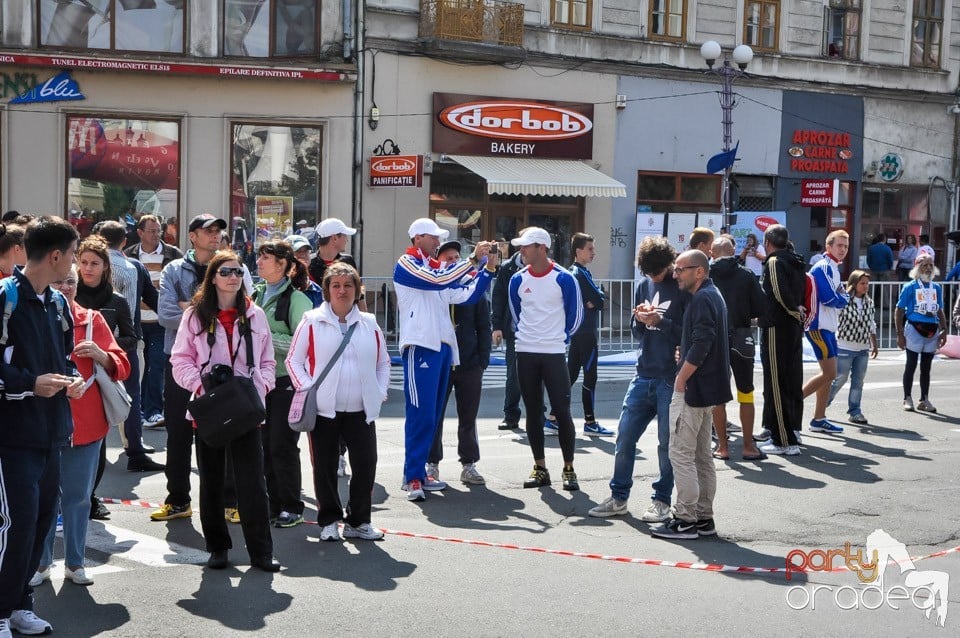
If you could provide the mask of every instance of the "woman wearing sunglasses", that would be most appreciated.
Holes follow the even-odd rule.
[[[272,338],[265,314],[243,292],[243,269],[236,254],[231,251],[217,251],[208,265],[203,280],[189,307],[185,310],[171,354],[172,375],[177,384],[197,395],[204,394],[202,376],[218,365],[230,366],[235,374],[251,378],[262,400],[275,386],[275,365]],[[224,516],[224,477],[226,458],[230,456],[234,470],[240,522],[252,565],[266,571],[279,571],[281,565],[274,559],[263,465],[263,455],[259,430],[255,429],[234,439],[224,447],[211,447],[197,436],[196,447],[200,481],[201,527],[210,556],[206,566],[212,569],[225,569],[228,565],[228,550],[233,546]],[[253,361],[248,362],[245,339],[248,333],[252,341]]]
[[[131,369],[126,353],[118,344],[109,325],[100,312],[82,307],[76,301],[78,281],[77,267],[73,266],[67,278],[51,285],[66,297],[73,316],[75,345],[71,357],[83,378],[89,380],[83,395],[70,401],[74,427],[70,445],[61,449],[60,506],[63,522],[65,565],[65,578],[78,585],[90,585],[94,580],[84,571],[84,550],[91,504],[90,497],[98,466],[99,451],[110,427],[106,419],[99,387],[93,380],[95,362],[103,367],[112,379],[121,381],[127,378]],[[34,588],[50,578],[56,527],[55,521],[46,537],[38,569],[30,583]]]
[[[303,522],[304,503],[301,499],[302,480],[298,432],[289,427],[288,415],[294,393],[284,362],[290,347],[293,333],[305,312],[313,309],[310,299],[301,291],[309,282],[306,266],[297,260],[291,245],[286,241],[269,241],[259,245],[257,263],[258,274],[264,280],[255,286],[252,300],[265,311],[270,326],[276,362],[276,387],[269,394],[265,405],[267,414],[266,424],[261,431],[264,454],[265,475],[270,504],[271,519],[277,528],[291,528]]]

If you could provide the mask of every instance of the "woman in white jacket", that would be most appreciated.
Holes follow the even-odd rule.
[[[305,313],[294,335],[285,363],[291,382],[299,390],[315,382],[333,358],[346,334],[353,327],[350,339],[342,353],[335,361],[317,391],[317,405],[303,408],[317,412],[316,426],[310,435],[317,514],[321,541],[340,541],[339,522],[345,520],[343,537],[376,540],[382,538],[383,533],[370,525],[372,491],[375,479],[377,459],[375,421],[387,396],[390,371],[390,361],[383,335],[372,314],[360,312],[357,305],[361,295],[361,282],[358,272],[346,263],[338,262],[327,267],[322,283],[325,301],[318,308]],[[341,436],[346,445],[353,473],[350,483],[346,519],[339,495],[337,474]]]

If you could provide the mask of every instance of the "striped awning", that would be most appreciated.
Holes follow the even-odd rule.
[[[626,197],[626,186],[580,161],[574,160],[536,159],[505,157],[489,157],[454,155],[446,156],[486,180],[488,194],[592,197]]]

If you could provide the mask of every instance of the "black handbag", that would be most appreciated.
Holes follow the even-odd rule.
[[[264,404],[251,378],[234,374],[233,377],[218,385],[188,403],[188,408],[197,426],[198,434],[205,444],[212,447],[223,447],[239,437],[248,433],[264,422],[266,415]],[[252,338],[248,324],[243,320],[238,324],[246,347],[246,358],[251,371],[254,368]],[[207,341],[212,350],[215,339],[215,322],[208,331]],[[208,358],[201,371],[210,363]]]

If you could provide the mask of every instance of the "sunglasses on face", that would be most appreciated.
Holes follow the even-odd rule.
[[[238,267],[233,268],[231,267],[222,267],[217,270],[219,276],[224,278],[228,278],[232,275],[238,277],[243,277],[244,271],[242,268]]]

